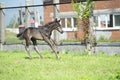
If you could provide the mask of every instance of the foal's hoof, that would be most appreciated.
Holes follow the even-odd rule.
[[[61,60],[61,57],[57,57],[58,60]]]
[[[39,57],[42,59],[44,59],[44,57]]]

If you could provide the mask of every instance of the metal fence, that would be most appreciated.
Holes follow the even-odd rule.
[[[54,4],[47,4],[33,5],[29,5],[29,3],[26,3],[26,6],[22,6],[10,7],[5,7],[5,4],[4,3],[0,3],[0,50],[4,50],[3,47],[4,49],[3,45],[4,46],[8,47],[7,46],[2,44],[5,44],[14,43],[14,42],[18,44],[20,43],[24,43],[24,41],[20,41],[20,40],[16,38],[16,34],[19,33],[18,27],[20,29],[24,27],[34,26],[36,26],[31,23],[33,20],[37,21],[40,25],[43,25],[43,19],[41,19],[41,16],[39,14],[41,12],[40,9],[46,6],[48,6],[52,5],[53,7],[53,16],[51,17],[56,18],[56,12],[58,11],[56,7],[58,5],[63,4],[67,4],[65,3],[58,3],[54,2]],[[55,31],[54,35],[54,39],[57,40],[57,36]],[[79,50],[80,46],[79,47],[79,48],[73,47]],[[23,18],[21,20],[21,17],[25,17]],[[64,36],[63,34],[61,37]],[[67,46],[66,49],[67,51]],[[39,15],[39,17],[37,16]],[[38,10],[38,13],[37,12]],[[31,19],[31,22],[30,21]],[[9,27],[11,28],[8,28]]]
[[[19,43],[20,41],[20,43],[24,41],[21,41],[16,38],[16,34],[20,32],[19,31],[23,28],[33,26],[33,27],[37,26],[41,25],[39,26],[43,25],[43,11],[40,10],[43,10],[44,5],[45,6],[53,5],[54,7],[59,4],[55,3],[57,4],[44,4],[36,5],[34,4],[30,5],[29,2],[26,2],[25,6],[8,7],[7,6],[6,8],[4,3],[0,3],[0,47],[1,51],[3,48],[3,44],[8,43],[15,43],[13,42]],[[55,14],[54,17],[55,19]],[[55,8],[54,9],[55,11]]]
[[[35,4],[30,5],[28,1],[27,3],[27,0],[26,0],[26,4],[27,5],[23,6],[7,7],[6,8],[4,3],[0,3],[0,44],[2,44],[6,42],[11,42],[13,38],[14,40],[13,39],[13,43],[15,39],[16,41],[16,38],[12,37],[13,36],[18,33],[18,31],[22,30],[20,29],[24,27],[35,26],[35,24],[31,24],[35,21],[39,23],[39,24],[36,25],[42,25],[43,23],[42,19],[43,20],[42,18],[41,20],[41,16],[38,16],[41,11],[40,12],[40,8],[44,8],[43,7],[52,5],[53,7],[52,13],[53,13],[52,17],[53,19],[57,17],[57,15],[56,17],[58,11],[57,6],[58,5],[62,4],[66,4],[71,3],[66,1],[65,3],[58,3],[57,0],[53,0],[53,3],[47,4],[33,5]],[[56,34],[59,34],[55,31],[54,30],[53,36],[54,40],[58,41],[58,37],[57,37],[58,35]],[[19,27],[19,30],[14,29],[12,28],[16,28],[18,29]],[[12,30],[13,34],[11,32]],[[8,28],[10,29],[5,29]],[[37,12],[38,10],[38,14]],[[9,37],[11,36],[11,38]],[[18,40],[17,42],[19,42]],[[23,17],[25,18],[22,18]]]

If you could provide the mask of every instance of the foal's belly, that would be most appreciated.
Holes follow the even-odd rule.
[[[41,32],[35,31],[37,32],[32,32],[31,36],[32,35],[31,37],[39,40],[43,40],[43,38],[40,33]]]

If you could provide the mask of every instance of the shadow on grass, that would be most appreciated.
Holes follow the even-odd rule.
[[[32,59],[41,59],[38,57],[32,57]],[[28,57],[24,57],[24,59],[31,59]]]
[[[46,56],[48,57],[44,57],[43,59],[54,59],[52,57]],[[42,59],[39,57],[32,57],[32,59]],[[29,58],[29,57],[24,57],[24,59],[32,60]]]

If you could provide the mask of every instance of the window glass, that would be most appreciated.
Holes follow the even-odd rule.
[[[109,15],[109,19],[108,24],[109,22],[108,27],[113,27],[113,15],[111,14]]]
[[[72,28],[71,22],[71,18],[67,18],[67,28]]]
[[[76,18],[73,18],[74,27],[77,27],[77,23],[78,23]]]
[[[95,27],[98,27],[98,16],[93,16],[93,20],[95,24]]]
[[[64,29],[65,27],[65,18],[61,18],[61,25]]]
[[[106,15],[99,15],[100,20],[99,18],[100,22],[100,26],[101,28],[105,28],[106,26],[106,18],[107,20]]]
[[[105,24],[106,22],[106,27],[110,27],[110,15],[106,15],[106,19]]]
[[[115,21],[115,26],[118,26],[116,27],[120,26],[120,15],[114,15]]]

